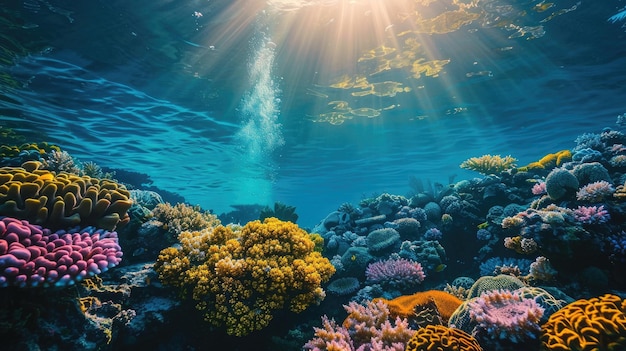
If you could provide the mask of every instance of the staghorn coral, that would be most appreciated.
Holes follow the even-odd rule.
[[[584,224],[602,224],[608,222],[610,219],[610,215],[603,205],[598,206],[578,206],[573,212],[576,221],[580,222]]]
[[[322,316],[323,328],[314,328],[316,336],[304,345],[303,350],[320,351],[324,350],[345,351],[364,350],[379,351],[403,351],[407,342],[415,332],[410,328],[406,319],[397,318],[393,319],[386,305],[381,301],[368,301],[362,304],[352,301],[348,305],[344,305],[344,309],[348,312],[348,316],[344,319],[342,325],[338,325],[334,320],[329,320],[327,316]]]
[[[424,328],[419,329],[408,342],[405,349],[407,351],[435,350],[458,351],[483,351],[476,339],[469,334],[461,330],[440,325],[429,325]]]
[[[264,328],[269,324],[275,311],[286,309],[296,312],[304,311],[309,305],[320,302],[326,295],[320,285],[329,280],[336,270],[315,248],[315,244],[308,233],[291,222],[284,222],[274,218],[268,218],[262,223],[257,220],[248,223],[240,229],[218,225],[214,228],[206,228],[198,232],[182,232],[179,236],[181,248],[169,248],[162,250],[155,265],[155,269],[163,283],[191,290],[193,299],[198,301],[197,308],[203,312],[206,321],[216,326],[225,326],[227,334],[241,336]]]
[[[121,263],[122,252],[117,239],[117,233],[88,228],[72,233],[61,231],[53,233],[48,229],[28,223],[28,221],[5,217],[0,217],[0,287],[15,286],[21,287],[54,286],[66,286],[103,272]]]
[[[612,294],[606,294],[601,296],[588,299],[581,299],[567,305],[551,315],[547,322],[542,325],[541,344],[542,351],[572,350],[583,351],[600,350],[598,351],[619,350],[626,348],[626,300]]]
[[[466,160],[461,163],[460,167],[466,169],[472,170],[486,175],[491,174],[496,174],[506,170],[514,168],[517,160],[511,156],[507,156],[503,157],[499,155],[491,155],[487,154],[479,157],[474,157]]]
[[[48,157],[43,159],[42,165],[42,169],[46,169],[53,172],[57,173],[64,172],[73,174],[77,175],[81,175],[81,170],[77,163],[71,155],[66,151],[60,151],[52,150],[48,155]]]
[[[552,154],[548,154],[536,162],[532,162],[525,166],[519,168],[517,169],[521,171],[538,170],[551,170],[552,168],[559,167],[564,163],[570,161],[572,158],[572,154],[570,150],[565,149]]]
[[[78,226],[95,226],[102,229],[113,230],[117,227],[121,227],[129,222],[130,218],[127,212],[132,204],[129,191],[122,185],[108,179],[99,179],[62,172],[58,174],[41,169],[41,162],[32,161],[24,163],[21,167],[0,167],[0,214],[27,220],[32,223],[42,225],[53,230]]]

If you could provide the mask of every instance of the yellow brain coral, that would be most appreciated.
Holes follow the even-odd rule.
[[[469,334],[461,330],[440,325],[429,325],[425,327],[417,330],[405,347],[405,351],[443,350],[448,351],[482,351],[481,347],[478,343],[476,339]]]
[[[36,161],[25,162],[21,167],[0,167],[0,214],[26,220],[53,229],[92,225],[102,229],[112,230],[129,222],[130,218],[127,212],[131,206],[130,193],[124,186],[108,179],[100,179],[63,172],[57,173],[46,170],[40,169],[41,163]]]
[[[331,263],[317,251],[311,235],[291,222],[284,222],[274,218],[267,218],[263,223],[256,221],[250,222],[240,229],[220,225],[197,232],[184,232],[179,235],[180,248],[168,248],[161,251],[155,266],[162,282],[183,288],[190,288],[193,297],[198,303],[197,307],[204,313],[205,320],[216,326],[225,326],[228,334],[242,336],[264,328],[269,324],[275,311],[287,308],[294,312],[301,312],[314,303],[318,303],[326,296],[321,284],[329,280],[336,270]]]
[[[597,351],[620,350],[626,349],[626,301],[616,295],[606,294],[599,297],[578,300],[567,305],[550,316],[548,320],[542,327],[542,350],[549,351],[565,350],[582,351],[593,350]]]

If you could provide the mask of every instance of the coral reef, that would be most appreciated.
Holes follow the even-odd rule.
[[[254,221],[248,223],[240,229],[222,226],[208,228],[198,232],[182,232],[179,236],[181,247],[163,249],[154,266],[162,282],[185,289],[191,289],[193,299],[198,301],[197,308],[203,312],[206,321],[216,326],[225,326],[228,334],[242,336],[263,328],[269,324],[275,311],[285,309],[299,313],[312,304],[319,303],[326,295],[320,284],[327,282],[336,270],[328,260],[315,250],[315,244],[308,233],[291,222],[284,222],[274,218],[267,218],[264,222]]]

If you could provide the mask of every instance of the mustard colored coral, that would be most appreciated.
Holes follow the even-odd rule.
[[[153,218],[161,223],[163,229],[173,238],[175,238],[184,231],[198,231],[203,229],[218,226],[220,222],[215,215],[207,211],[203,211],[199,206],[193,206],[182,203],[178,203],[173,206],[169,203],[161,203],[156,205],[152,212]]]
[[[405,351],[439,350],[454,351],[482,351],[481,347],[475,338],[469,334],[459,329],[451,328],[441,325],[430,325],[417,330],[406,346]]]
[[[108,179],[100,179],[63,172],[57,173],[41,169],[41,163],[37,161],[24,162],[21,167],[0,167],[0,214],[20,219],[26,219],[32,223],[41,225],[51,229],[70,228],[76,226],[95,226],[102,229],[113,230],[124,225],[129,222],[130,218],[127,212],[131,206],[130,193],[124,186]]]
[[[554,153],[548,154],[539,160],[535,162],[530,163],[525,166],[520,167],[518,170],[522,171],[537,170],[550,170],[561,165],[566,162],[571,161],[572,157],[571,151],[567,149]]]
[[[460,167],[466,169],[473,170],[485,175],[492,174],[496,174],[501,172],[516,167],[515,162],[518,160],[511,156],[507,156],[503,157],[499,155],[491,155],[487,154],[479,157],[474,157],[467,160],[461,163]]]
[[[581,299],[571,303],[554,313],[542,327],[542,334],[541,338],[543,351],[591,351],[626,350],[626,300],[612,294],[606,294],[601,296],[588,299]]]
[[[321,287],[335,272],[333,265],[316,250],[311,235],[291,222],[284,222],[274,218],[268,218],[263,222],[253,221],[240,228],[220,225],[194,232],[185,231],[178,236],[181,248],[168,248],[161,251],[155,267],[163,283],[191,290],[193,299],[198,302],[197,308],[203,312],[206,321],[216,326],[225,326],[229,335],[243,336],[266,327],[276,311],[286,309],[295,312],[301,312],[311,305],[324,299],[325,293]]]

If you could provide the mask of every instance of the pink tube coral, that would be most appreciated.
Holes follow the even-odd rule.
[[[122,251],[118,244],[117,233],[89,227],[75,233],[68,233],[61,231],[53,233],[48,229],[32,224],[25,220],[20,220],[8,217],[0,217],[0,287],[15,286],[21,287],[52,286],[66,286],[103,272],[121,263]]]

